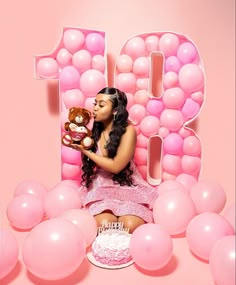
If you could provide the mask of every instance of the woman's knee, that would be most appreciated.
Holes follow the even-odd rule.
[[[141,218],[137,216],[131,215],[124,215],[126,216],[121,216],[118,218],[118,222],[122,222],[124,227],[124,228],[128,228],[129,229],[129,233],[133,233],[134,230],[138,227],[146,223],[145,222],[142,218]]]
[[[96,220],[97,224],[98,227],[108,224],[108,223],[117,222],[117,218],[114,214],[110,213],[107,213],[105,212],[94,216]]]

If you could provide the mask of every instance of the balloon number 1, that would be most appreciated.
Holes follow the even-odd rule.
[[[114,75],[114,86],[127,93],[129,118],[136,127],[138,136],[134,160],[141,174],[151,184],[156,185],[165,180],[174,180],[184,176],[188,179],[198,179],[201,167],[201,156],[202,152],[201,143],[194,131],[186,126],[198,116],[204,100],[205,79],[203,65],[195,44],[185,36],[171,32],[154,32],[137,35],[129,39],[122,47],[116,61]],[[92,105],[97,92],[107,85],[107,62],[105,33],[100,31],[77,28],[64,28],[61,40],[56,48],[51,54],[35,56],[35,72],[37,79],[58,79],[60,88],[60,109],[61,133],[68,115],[69,107],[79,106],[92,110]],[[74,179],[79,180],[81,175],[81,158],[79,152],[62,145],[61,150],[62,166],[62,179]]]

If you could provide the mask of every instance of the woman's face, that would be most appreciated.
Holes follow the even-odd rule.
[[[94,121],[99,122],[104,122],[109,121],[113,119],[113,110],[112,103],[110,100],[110,95],[104,94],[98,94],[96,97],[94,104],[93,114],[94,118]]]

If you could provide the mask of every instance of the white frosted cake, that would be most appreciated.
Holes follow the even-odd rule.
[[[92,245],[92,254],[95,259],[100,263],[110,266],[120,265],[128,263],[132,259],[130,253],[129,247],[131,234],[129,234],[127,230],[123,229],[123,225],[120,223],[113,223],[110,225],[99,229],[99,233]]]

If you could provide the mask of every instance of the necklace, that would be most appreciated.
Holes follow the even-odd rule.
[[[104,149],[107,149],[107,147],[109,143],[109,139],[110,138],[106,139],[104,131],[103,130],[102,134],[105,141],[105,144],[103,145]]]

